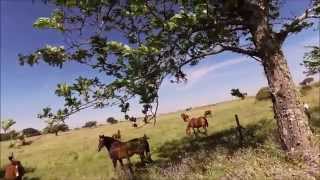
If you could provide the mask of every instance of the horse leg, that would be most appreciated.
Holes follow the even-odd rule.
[[[115,170],[116,170],[117,162],[117,160],[116,159],[112,159],[113,165]]]
[[[144,152],[143,152],[139,154],[140,156],[141,161],[142,165],[145,165],[145,157]]]
[[[194,135],[197,137],[198,135],[195,130],[195,128],[193,128]]]
[[[146,155],[148,162],[152,163],[153,161],[151,157],[151,156],[150,152],[146,152]]]
[[[119,159],[120,164],[122,168],[123,169],[124,169],[124,165],[122,159]]]
[[[131,174],[133,174],[133,171],[131,162],[129,157],[127,158],[129,169]]]
[[[204,128],[204,133],[207,137],[207,128],[206,127],[202,127]]]

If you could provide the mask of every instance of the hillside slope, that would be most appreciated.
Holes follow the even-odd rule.
[[[201,116],[205,110],[212,110],[213,116],[209,118],[208,137],[202,136],[198,138],[185,136],[186,123],[181,120],[180,112],[161,115],[158,119],[156,126],[150,125],[135,129],[128,122],[111,125],[106,125],[95,128],[75,130],[56,136],[49,134],[31,138],[32,144],[18,148],[8,148],[10,142],[1,142],[1,167],[8,163],[7,156],[12,150],[17,158],[26,166],[28,179],[46,179],[50,180],[59,179],[77,180],[84,179],[96,180],[105,179],[118,179],[120,175],[116,174],[113,169],[112,164],[105,150],[97,153],[98,135],[103,134],[110,136],[120,128],[124,141],[147,134],[150,138],[151,150],[155,163],[144,168],[139,167],[137,163],[135,168],[137,179],[229,179],[233,178],[242,179],[297,179],[310,177],[306,172],[303,164],[286,159],[276,143],[277,137],[271,102],[267,101],[256,102],[254,98],[250,97],[245,100],[237,100],[193,109],[188,113],[192,116]],[[302,99],[309,104],[312,110],[312,124],[316,133],[320,135],[320,117],[319,96],[320,90],[319,86],[314,88]],[[245,141],[244,146],[240,147],[236,136],[234,114],[238,114],[241,124],[244,128]],[[140,161],[135,155],[131,160],[134,164]],[[315,141],[320,142],[319,135]]]

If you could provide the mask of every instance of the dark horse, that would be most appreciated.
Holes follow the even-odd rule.
[[[5,179],[8,180],[22,180],[23,176],[25,172],[24,168],[21,163],[20,161],[14,160],[13,153],[8,157],[8,158],[10,162],[5,168]]]
[[[144,164],[147,156],[147,162],[152,162],[151,156],[150,153],[150,148],[149,144],[147,140],[148,139],[146,135],[140,138],[136,138],[128,141],[126,142],[122,142],[118,140],[108,136],[100,135],[99,137],[98,152],[104,147],[106,147],[112,160],[114,168],[116,168],[117,162],[118,161],[119,161],[123,169],[124,165],[122,159],[127,159],[129,167],[131,173],[133,173],[132,167],[131,166],[130,157],[135,154],[139,155],[143,164]]]
[[[197,135],[195,131],[195,127],[199,133],[201,131],[198,129],[202,127],[204,130],[204,134],[207,134],[208,121],[207,118],[208,114],[206,113],[205,112],[205,116],[197,117],[196,118],[194,117],[190,118],[188,114],[182,113],[181,116],[184,121],[184,122],[188,122],[187,128],[186,130],[186,134],[189,135],[191,134],[191,129],[193,129],[194,134]]]

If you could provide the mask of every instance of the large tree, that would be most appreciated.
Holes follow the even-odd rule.
[[[65,109],[58,112],[57,118],[65,118],[82,109],[92,107],[101,108],[107,105],[119,105],[123,112],[128,112],[130,99],[138,96],[143,107],[142,112],[148,117],[154,117],[157,108],[158,96],[158,90],[164,78],[171,76],[175,78],[172,82],[180,82],[186,80],[186,76],[182,68],[188,65],[195,65],[206,57],[228,51],[250,57],[262,64],[271,91],[275,117],[277,124],[283,149],[294,154],[301,154],[307,158],[312,158],[315,150],[311,144],[312,135],[282,49],[282,45],[289,35],[297,33],[312,26],[320,11],[319,0],[311,0],[308,7],[298,16],[282,16],[280,9],[284,2],[279,0],[144,0],[91,0],[53,0],[48,2],[57,6],[51,17],[39,18],[33,25],[38,28],[49,28],[61,31],[66,39],[66,46],[47,46],[39,49],[29,55],[20,55],[21,64],[37,64],[42,60],[51,66],[63,67],[64,62],[78,62],[114,78],[112,82],[106,82],[95,77],[89,78],[80,77],[71,85],[59,84],[55,94],[65,98]],[[115,41],[115,36],[126,40],[120,41]]]

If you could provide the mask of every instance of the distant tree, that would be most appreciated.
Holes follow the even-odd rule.
[[[64,116],[66,112],[66,110],[62,111],[63,110],[59,110],[56,114],[54,114],[51,112],[51,108],[47,107],[42,110],[44,111],[38,114],[38,118],[43,119],[47,124],[47,128],[46,126],[43,130],[43,133],[53,133],[57,136],[59,131],[63,132],[69,130],[69,127],[65,124],[64,120]]]
[[[46,134],[51,133],[56,135],[57,137],[59,132],[64,132],[69,131],[69,129],[68,125],[67,125],[64,123],[61,123],[57,124],[48,124],[48,126],[43,129],[43,133]]]
[[[12,119],[4,119],[6,120],[1,120],[1,128],[3,129],[4,133],[5,135],[7,131],[8,130],[15,124],[17,123]]]
[[[247,93],[243,93],[239,91],[241,90],[237,89],[231,89],[231,95],[237,97],[241,98],[242,100],[246,98],[245,97],[247,96]]]
[[[263,87],[257,92],[256,96],[256,100],[260,101],[263,100],[271,99],[272,95],[269,88],[267,87]]]
[[[26,136],[27,137],[36,136],[41,135],[41,132],[39,130],[32,128],[27,128],[22,130],[22,134]]]
[[[97,126],[97,122],[95,121],[89,121],[85,123],[86,124],[81,127],[83,128],[89,128],[96,127]]]
[[[134,123],[137,122],[137,118],[133,116],[129,118],[129,121],[134,122]]]
[[[311,46],[312,50],[309,52],[305,54],[303,63],[301,64],[308,70],[305,73],[308,75],[313,75],[320,72],[320,47],[316,46]]]
[[[109,117],[109,119],[108,117],[106,121],[111,124],[114,124],[118,123],[118,119],[117,121],[114,117]]]
[[[307,78],[306,77],[303,81],[299,83],[301,86],[304,86],[309,85],[313,80],[314,82],[314,78],[310,77]]]

